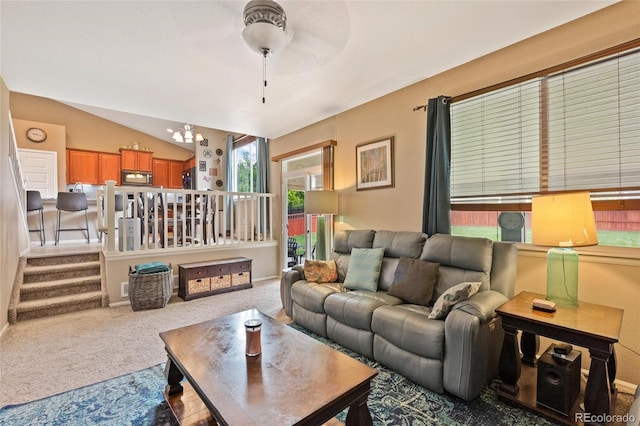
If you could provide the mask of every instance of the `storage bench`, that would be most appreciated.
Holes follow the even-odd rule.
[[[179,265],[179,286],[178,295],[185,301],[197,298],[225,292],[244,289],[252,287],[251,274],[251,265],[252,259],[241,257],[232,258],[183,264]]]

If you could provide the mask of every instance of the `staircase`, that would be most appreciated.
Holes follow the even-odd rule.
[[[41,257],[28,257],[18,272],[17,281],[21,278],[14,289],[18,296],[13,310],[9,311],[9,322],[14,323],[19,321],[102,307],[106,305],[107,300],[102,290],[101,265],[100,252],[49,256]]]

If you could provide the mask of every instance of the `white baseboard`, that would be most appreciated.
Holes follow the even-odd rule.
[[[614,383],[618,392],[627,394],[634,395],[636,391],[638,385],[623,381],[619,379],[614,379]],[[586,380],[589,374],[589,370],[585,369],[581,369],[581,373],[584,379]]]
[[[2,329],[1,331],[0,329],[0,339],[3,336],[4,332],[8,329],[9,323],[6,323]]]

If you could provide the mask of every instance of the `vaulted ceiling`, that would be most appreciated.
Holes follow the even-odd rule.
[[[262,104],[262,57],[249,49],[242,39],[244,1],[0,1],[1,56],[0,71],[9,90],[55,99],[159,138],[171,140],[165,129],[183,123],[274,138],[314,123],[464,63],[615,3],[606,1],[278,1],[286,12],[291,41],[282,51],[267,58],[266,103]]]

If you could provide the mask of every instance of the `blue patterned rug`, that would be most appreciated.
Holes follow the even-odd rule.
[[[163,400],[162,391],[166,383],[162,364],[150,368],[24,404],[7,406],[0,409],[0,425],[22,426],[31,425],[63,426],[74,425],[178,425]],[[447,394],[440,395],[424,389],[398,374],[372,361],[319,336],[312,334],[293,323],[293,327],[342,352],[378,370],[379,374],[373,381],[368,405],[375,425],[411,426],[430,425],[541,425],[554,424],[530,412],[512,407],[500,401],[492,389],[486,389],[475,401],[467,402]],[[343,422],[346,418],[346,411],[336,417]]]

